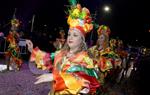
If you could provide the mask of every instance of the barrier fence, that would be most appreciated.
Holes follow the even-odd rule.
[[[0,40],[0,54],[3,54],[7,51],[9,43],[7,42],[5,38],[7,37],[1,37]],[[25,39],[20,39],[18,44],[20,49],[20,54],[27,54],[27,48]]]

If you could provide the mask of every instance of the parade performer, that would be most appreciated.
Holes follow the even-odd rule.
[[[77,4],[70,9],[69,16],[67,21],[70,27],[69,28],[67,39],[67,40],[63,48],[58,51],[54,54],[54,60],[52,73],[42,75],[37,78],[38,80],[34,83],[37,84],[44,82],[52,82],[53,84],[53,90],[50,91],[49,95],[75,95],[86,94],[95,95],[97,90],[100,86],[100,84],[98,81],[98,76],[95,70],[94,66],[93,61],[88,55],[87,49],[85,41],[85,37],[87,33],[91,31],[93,27],[93,25],[91,22],[92,20],[90,15],[90,11],[86,8],[82,8],[80,4]],[[32,49],[33,45],[30,46],[29,44],[32,44],[31,41],[27,40],[27,42],[30,52],[31,50],[31,54],[38,48]],[[31,59],[35,59],[36,61],[36,53],[34,53],[35,57]]]
[[[129,55],[128,51],[125,50],[125,47],[123,41],[120,39],[117,40],[117,46],[116,44],[117,48],[116,46],[116,52],[120,57],[122,60],[121,69],[120,67],[120,72],[116,81],[119,83],[119,81],[120,83],[122,79],[126,77],[126,73],[128,68],[128,59]]]
[[[60,36],[60,38],[56,38],[56,40],[53,44],[56,49],[56,50],[60,50],[64,45],[66,40],[65,38],[65,34],[64,30],[60,30],[59,34]]]
[[[22,62],[21,58],[20,57],[20,52],[18,44],[19,40],[19,34],[17,32],[18,28],[20,24],[19,20],[15,18],[14,17],[11,21],[11,31],[10,29],[8,36],[7,34],[6,40],[9,44],[8,49],[6,53],[7,68],[9,70],[10,63],[12,65],[15,70],[20,70],[20,69]]]
[[[101,85],[104,85],[105,83],[105,79],[107,75],[111,73],[111,69],[112,70],[121,64],[120,61],[120,59],[118,55],[112,50],[111,49],[109,46],[109,38],[110,32],[111,32],[109,27],[105,25],[101,25],[101,27],[100,25],[97,31],[98,35],[98,39],[96,45],[95,45],[90,48],[89,49],[89,50],[91,54],[91,56],[95,62],[95,69],[96,67],[97,71],[100,71],[99,78],[100,76],[100,81]]]

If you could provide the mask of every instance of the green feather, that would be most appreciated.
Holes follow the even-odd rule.
[[[76,6],[77,2],[76,0],[69,0],[69,3],[74,6]]]

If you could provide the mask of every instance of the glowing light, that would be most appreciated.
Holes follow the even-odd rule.
[[[104,6],[104,10],[105,12],[109,12],[110,11],[110,7],[108,6]]]

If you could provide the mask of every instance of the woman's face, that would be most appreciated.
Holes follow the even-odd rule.
[[[99,36],[98,38],[98,42],[100,45],[104,45],[103,44],[105,41],[105,36],[103,34]]]
[[[76,48],[81,46],[82,42],[83,38],[82,40],[82,35],[79,30],[75,28],[72,28],[70,29],[69,30],[67,39],[67,43],[70,48]]]

